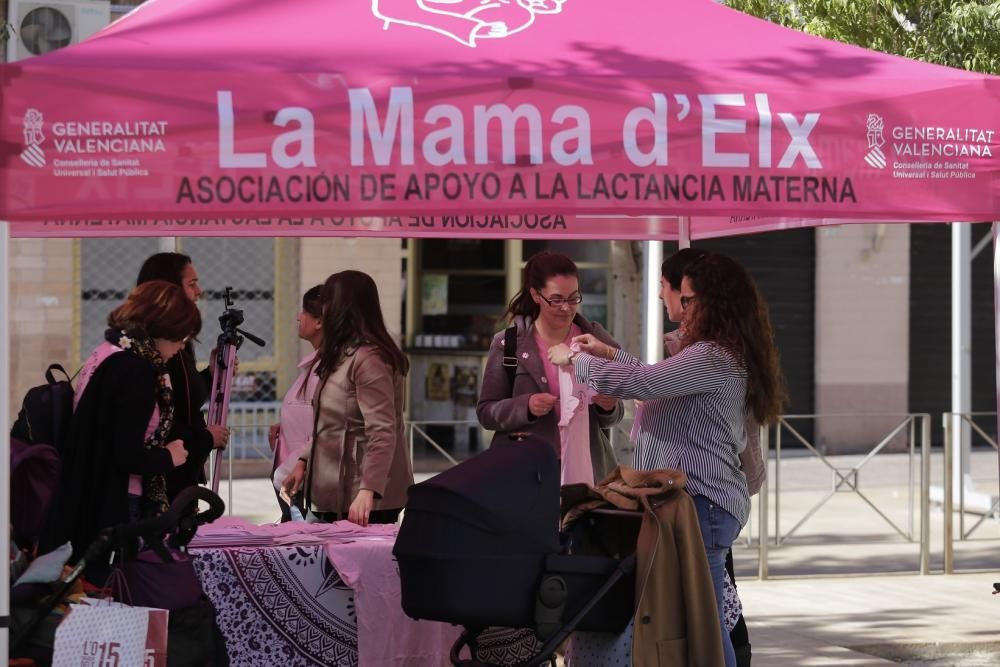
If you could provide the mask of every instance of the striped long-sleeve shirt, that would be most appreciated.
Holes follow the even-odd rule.
[[[702,341],[691,345],[665,360],[651,365],[644,364],[625,352],[618,349],[612,362],[582,353],[573,358],[578,381],[585,382],[602,394],[645,401],[641,412],[638,439],[634,453],[633,467],[643,470],[678,467],[688,475],[687,491],[692,495],[704,495],[745,525],[748,519],[750,505],[746,479],[742,471],[738,454],[747,445],[745,432],[747,376],[745,369],[730,352],[715,343]]]

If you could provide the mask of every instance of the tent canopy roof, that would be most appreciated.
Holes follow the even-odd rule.
[[[540,13],[530,11],[531,0],[318,0],[151,0],[83,43],[37,58],[34,63],[74,67],[123,67],[133,68],[337,73],[351,78],[464,76],[564,78],[625,77],[740,84],[821,86],[848,81],[924,81],[950,85],[982,80],[983,76],[883,54],[799,33],[704,0],[594,2],[587,0],[539,0]],[[509,34],[503,37],[480,36],[499,23]]]
[[[305,216],[479,215],[620,216],[617,223],[567,225],[565,234],[585,238],[670,238],[677,233],[623,216],[691,216],[695,235],[740,233],[834,220],[991,220],[1000,218],[1000,78],[885,55],[810,36],[753,18],[707,0],[619,0],[152,0],[83,43],[0,68],[4,86],[0,176],[6,181],[0,216],[20,223],[81,216],[92,219]]]

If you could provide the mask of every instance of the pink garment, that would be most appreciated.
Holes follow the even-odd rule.
[[[320,379],[314,372],[310,372],[317,353],[313,351],[298,364],[298,377],[285,395],[279,417],[280,429],[274,452],[274,468],[273,483],[276,489],[280,491],[280,486],[291,471],[300,456],[307,452],[311,443],[314,420],[312,401]],[[305,384],[305,392],[301,391]]]
[[[402,610],[398,565],[391,554],[395,537],[385,535],[380,539],[374,536],[370,539],[358,538],[354,541],[341,543],[327,543],[326,550],[328,557],[344,581],[354,590],[358,624],[358,667],[420,667],[450,664],[449,655],[450,649],[462,629],[451,624],[409,619]]]
[[[123,351],[121,347],[105,341],[98,346],[87,360],[81,369],[77,386],[75,390],[73,406],[75,411],[85,389],[98,367],[110,356]],[[154,409],[144,436],[144,441],[149,439],[153,434],[158,426],[160,414],[158,405],[154,404]],[[128,491],[130,495],[142,496],[142,475],[129,475]],[[169,387],[170,383],[169,376],[165,376]]]
[[[584,384],[576,382],[574,369],[572,365],[558,367],[558,382],[560,401],[560,419],[558,423],[561,443],[561,485],[583,483],[593,487],[594,483],[592,461],[590,454],[590,416],[589,405],[596,392]]]
[[[550,393],[558,396],[559,378],[559,374],[558,367],[553,364],[548,358],[548,350],[549,348],[541,338],[536,327],[534,337],[543,366]],[[574,337],[582,334],[582,331],[577,324],[571,324],[570,330],[566,338],[563,342],[567,344]]]

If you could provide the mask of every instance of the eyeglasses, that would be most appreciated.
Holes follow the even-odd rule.
[[[683,296],[683,295],[679,297],[680,304],[682,309],[686,309],[691,302],[697,300],[697,295]]]
[[[539,292],[535,292],[550,306],[558,308],[564,305],[575,306],[581,304],[583,300],[583,296],[580,294],[571,295],[570,297],[566,297],[556,296],[549,299]]]

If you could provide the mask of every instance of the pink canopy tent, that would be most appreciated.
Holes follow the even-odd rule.
[[[0,253],[6,261],[6,236],[177,235],[360,235],[678,239],[851,221],[994,221],[1000,217],[1000,79],[901,59],[796,33],[702,0],[600,2],[579,0],[148,0],[139,9],[80,45],[0,68],[0,221]],[[5,273],[0,272],[0,367],[6,367]],[[7,409],[7,389],[0,385],[0,419]],[[0,574],[0,600],[6,600],[5,569]],[[0,460],[7,465],[6,440],[1,440]]]
[[[675,215],[689,220],[692,237],[853,220],[984,221],[1000,218],[1000,78],[918,63],[800,34],[702,0],[595,2],[578,0],[344,0],[153,0],[82,44],[3,67],[0,219],[13,221],[12,235],[175,234],[275,234],[564,236],[582,238],[670,238],[678,235]]]

